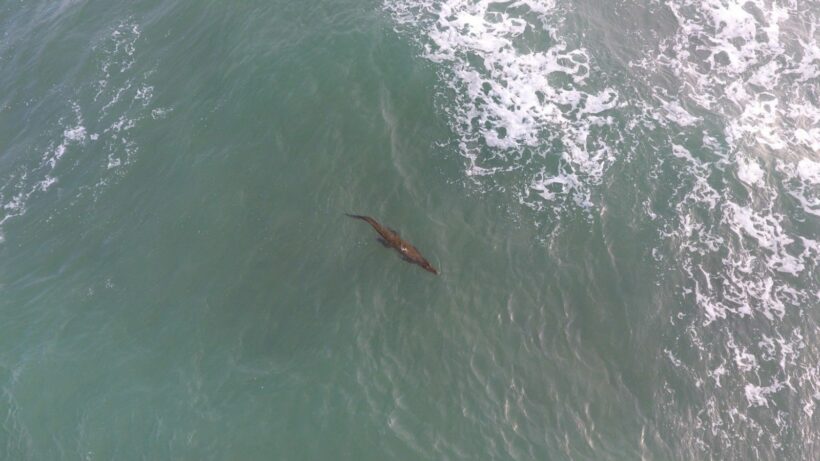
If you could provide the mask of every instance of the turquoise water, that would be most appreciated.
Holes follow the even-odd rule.
[[[169,1],[64,1],[0,2],[0,459],[21,459],[436,459],[556,460],[567,459],[816,459],[820,454],[820,276],[820,3],[739,0],[606,2],[449,0]],[[371,215],[413,242],[441,273],[434,277],[380,246],[369,226],[343,216],[347,212]]]

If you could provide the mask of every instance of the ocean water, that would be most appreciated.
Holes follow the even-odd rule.
[[[0,459],[7,460],[240,460],[697,460],[820,459],[820,5],[815,0],[338,0],[274,1],[94,0],[0,0]],[[372,215],[415,244],[442,273],[435,277],[380,247],[368,225],[343,216],[347,212]]]

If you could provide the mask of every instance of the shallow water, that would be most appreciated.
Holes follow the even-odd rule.
[[[603,2],[451,0],[313,0],[304,2],[68,1],[0,2],[0,365],[0,459],[813,459],[818,457],[820,245],[820,3],[756,0]],[[345,212],[368,214],[397,229],[442,272],[434,277],[382,248],[367,225],[344,217]]]

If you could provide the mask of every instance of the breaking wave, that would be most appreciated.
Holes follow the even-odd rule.
[[[714,453],[717,446],[730,458],[800,456],[809,457],[816,449],[813,416],[820,393],[816,318],[812,312],[818,308],[818,220],[820,116],[816,81],[820,75],[816,9],[797,2],[737,1],[704,1],[674,1],[666,4],[679,24],[676,33],[661,43],[657,58],[633,62],[636,70],[672,75],[673,84],[653,89],[657,98],[676,108],[649,108],[658,124],[671,129],[668,144],[672,155],[663,159],[673,164],[681,183],[670,203],[676,214],[660,224],[662,235],[676,254],[680,296],[696,306],[695,311],[684,305],[673,320],[677,333],[673,348],[689,360],[670,360],[680,375],[699,391],[701,405],[694,417],[673,418],[682,431],[691,434],[694,447]]]
[[[423,49],[423,56],[439,65],[441,77],[452,94],[453,102],[441,104],[457,137],[458,150],[465,160],[465,175],[490,189],[514,189],[523,204],[539,209],[572,203],[581,207],[590,207],[592,186],[600,183],[604,173],[616,158],[613,137],[619,136],[607,111],[619,106],[619,93],[603,79],[591,77],[596,67],[586,49],[571,44],[562,34],[560,15],[555,2],[519,1],[502,3],[486,0],[456,0],[439,2],[427,0],[400,0],[386,3],[386,7],[402,30],[413,36]]]
[[[465,176],[488,189],[506,190],[536,210],[564,208],[569,203],[593,211],[609,169],[617,161],[630,162],[638,140],[651,138],[656,151],[648,176],[652,190],[671,190],[645,198],[646,221],[655,228],[662,244],[653,250],[661,285],[675,294],[667,356],[671,375],[658,392],[660,420],[677,428],[688,456],[716,455],[728,458],[797,456],[808,460],[816,450],[816,406],[820,396],[818,334],[820,234],[820,54],[817,3],[732,0],[681,0],[637,6],[650,16],[670,17],[676,25],[668,31],[646,31],[644,58],[628,61],[629,78],[601,75],[590,50],[601,47],[573,34],[562,22],[574,6],[553,1],[397,0],[385,3],[400,32],[418,42],[423,56],[437,65],[444,87],[439,105],[447,115],[465,163]],[[674,390],[679,379],[697,396],[694,413],[684,410],[690,397]]]

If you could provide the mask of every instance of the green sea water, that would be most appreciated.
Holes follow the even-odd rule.
[[[0,1],[0,459],[439,460],[817,459],[820,454],[820,275],[820,3],[797,1],[559,1],[417,0],[197,1]],[[371,228],[343,213],[367,214],[396,229],[441,271],[432,276],[379,245]]]

